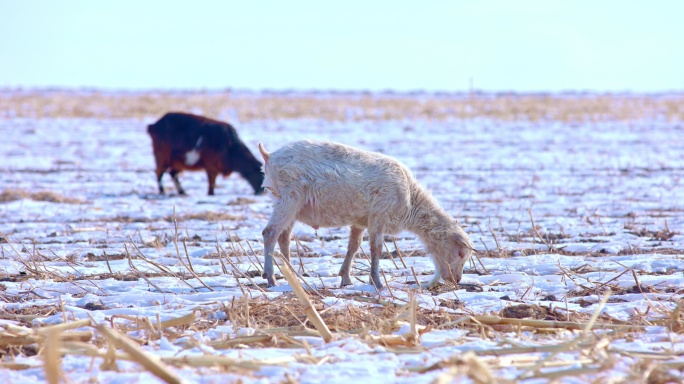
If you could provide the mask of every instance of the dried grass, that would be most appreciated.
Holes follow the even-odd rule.
[[[273,300],[268,300],[260,296],[236,300],[219,308],[227,313],[231,323],[236,328],[250,326],[255,329],[255,335],[220,339],[205,343],[215,349],[272,347],[309,349],[308,344],[295,336],[322,337],[321,333],[308,324],[307,308],[316,310],[336,339],[353,337],[371,345],[382,345],[388,353],[418,352],[423,349],[419,343],[421,334],[436,327],[447,328],[459,327],[470,330],[472,337],[505,340],[499,346],[455,355],[426,366],[415,366],[410,369],[415,375],[441,369],[436,382],[450,382],[467,378],[475,382],[488,383],[498,376],[497,370],[514,367],[523,370],[518,379],[547,379],[596,377],[612,360],[627,355],[648,370],[640,373],[651,380],[673,379],[669,369],[680,369],[682,365],[677,356],[664,352],[636,353],[612,347],[611,340],[623,338],[627,334],[637,334],[656,323],[667,324],[671,332],[683,332],[684,303],[671,312],[662,312],[660,320],[635,320],[631,325],[614,324],[600,316],[601,304],[591,318],[579,322],[507,318],[495,316],[466,316],[421,308],[412,298],[405,304],[381,300],[372,296],[346,296],[347,300],[356,300],[362,305],[352,305],[340,310],[333,310],[324,305],[318,295],[312,296],[309,302],[296,299],[291,293]],[[305,355],[280,359],[250,360],[234,359],[208,353],[203,356],[160,358],[142,350],[139,346],[164,337],[173,342],[196,332],[204,332],[221,324],[214,319],[210,310],[200,309],[163,322],[143,317],[113,315],[108,326],[101,324],[88,331],[80,330],[92,324],[88,319],[35,329],[7,324],[0,334],[0,350],[5,355],[31,355],[28,345],[36,345],[43,350],[47,378],[52,382],[63,377],[60,365],[60,355],[67,354],[103,358],[103,369],[116,369],[116,360],[132,360],[165,382],[181,382],[169,366],[188,367],[211,367],[224,370],[251,372],[265,366],[299,364],[326,364],[328,358]],[[546,340],[545,344],[523,344],[509,338],[509,333],[517,330],[539,330],[538,341]],[[569,341],[558,341],[548,329],[570,330],[578,335]],[[5,362],[6,369],[30,369],[33,365]],[[393,334],[406,323],[411,331],[404,335]],[[568,360],[567,355],[579,351],[578,360]],[[187,348],[201,346],[203,342],[193,341]],[[461,343],[460,339],[444,340],[446,344]],[[139,336],[135,339],[124,335],[131,332]],[[329,297],[332,292],[318,291],[323,296]],[[581,364],[581,368],[567,366]],[[605,294],[602,304],[609,299]],[[602,329],[602,334],[591,331]]]
[[[204,212],[195,212],[177,216],[178,221],[196,220],[203,221],[213,222],[236,221],[240,221],[246,219],[242,216],[234,215],[222,212],[217,212],[208,211]],[[123,222],[127,223],[136,222],[148,223],[153,222],[174,222],[174,216],[170,215],[162,217],[151,218],[147,217],[133,217],[120,215],[108,220],[115,222]]]
[[[418,97],[409,94],[371,93],[254,93],[223,91],[206,92],[200,91],[176,92],[163,91],[131,92],[52,90],[19,91],[5,89],[0,92],[12,97],[0,97],[0,117],[53,118],[57,117],[116,118],[136,118],[145,119],[159,116],[171,110],[194,111],[213,117],[236,115],[242,121],[273,119],[313,118],[334,121],[359,120],[402,120],[409,118],[441,120],[483,118],[508,121],[518,120],[531,121],[555,120],[568,122],[629,121],[648,119],[663,119],[669,121],[684,121],[684,94],[650,95],[612,94],[519,94],[511,93],[489,94],[428,94]]]
[[[0,202],[9,202],[24,199],[28,199],[36,201],[42,201],[58,203],[77,204],[82,204],[87,203],[80,199],[64,196],[54,192],[48,191],[31,192],[20,189],[6,189],[0,193]]]
[[[196,212],[178,216],[178,221],[198,220],[203,221],[214,222],[237,221],[246,219],[242,216],[238,216],[222,212],[207,211],[205,212]],[[170,220],[166,217],[165,221],[172,221],[173,219]]]

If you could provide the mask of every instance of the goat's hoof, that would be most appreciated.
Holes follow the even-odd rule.
[[[374,287],[378,290],[376,291],[381,291],[384,287],[385,286],[381,283],[377,283],[377,284],[371,281],[371,284],[375,286]]]
[[[269,276],[265,274],[263,274],[262,277],[263,278],[267,280],[267,283],[269,287],[272,287],[276,285],[275,281],[274,276]]]
[[[377,275],[374,279],[371,275],[370,282],[371,284],[375,286],[375,288],[379,291],[383,289],[383,284],[382,284],[380,279]]]
[[[440,285],[440,282],[438,281],[431,281],[433,282],[421,283],[419,284],[422,289],[426,289],[429,290],[436,287]]]

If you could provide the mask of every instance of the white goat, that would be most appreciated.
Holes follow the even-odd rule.
[[[368,228],[371,253],[370,280],[378,289],[382,288],[379,271],[379,262],[385,233],[394,234],[406,229],[417,234],[431,255],[435,266],[435,274],[427,286],[432,288],[441,278],[457,283],[461,280],[463,268],[473,249],[473,245],[459,223],[447,214],[401,163],[390,157],[331,142],[319,142],[304,140],[289,144],[270,154],[259,143],[259,149],[264,159],[264,188],[270,190],[275,199],[272,216],[263,232],[265,264],[263,276],[271,287],[275,285],[273,263],[273,254],[276,240],[285,259],[289,260],[291,231],[296,220],[317,228],[322,227],[351,226],[347,253],[339,273],[342,286],[351,285],[350,266],[362,241],[364,229]]]

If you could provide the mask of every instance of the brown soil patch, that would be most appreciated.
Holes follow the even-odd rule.
[[[524,304],[515,305],[506,307],[501,310],[501,317],[522,319],[524,318],[531,319],[537,319],[539,320],[546,319],[548,314],[548,309],[535,304],[531,305]]]

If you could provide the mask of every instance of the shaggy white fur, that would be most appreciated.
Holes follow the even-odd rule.
[[[273,213],[263,233],[265,262],[263,276],[271,286],[275,285],[273,263],[273,251],[277,240],[282,254],[288,261],[290,254],[290,235],[296,220],[316,228],[323,227],[351,226],[348,250],[340,272],[342,286],[352,284],[350,276],[351,263],[362,242],[364,229],[368,228],[371,252],[371,281],[379,290],[383,286],[380,279],[379,262],[383,244],[383,235],[408,230],[418,235],[432,257],[436,271],[428,286],[434,286],[441,278],[457,283],[461,280],[463,268],[473,249],[473,245],[459,223],[445,212],[404,165],[390,157],[331,142],[305,141],[291,143],[270,154],[259,143],[259,148],[265,162],[263,187],[269,190],[275,199]]]

